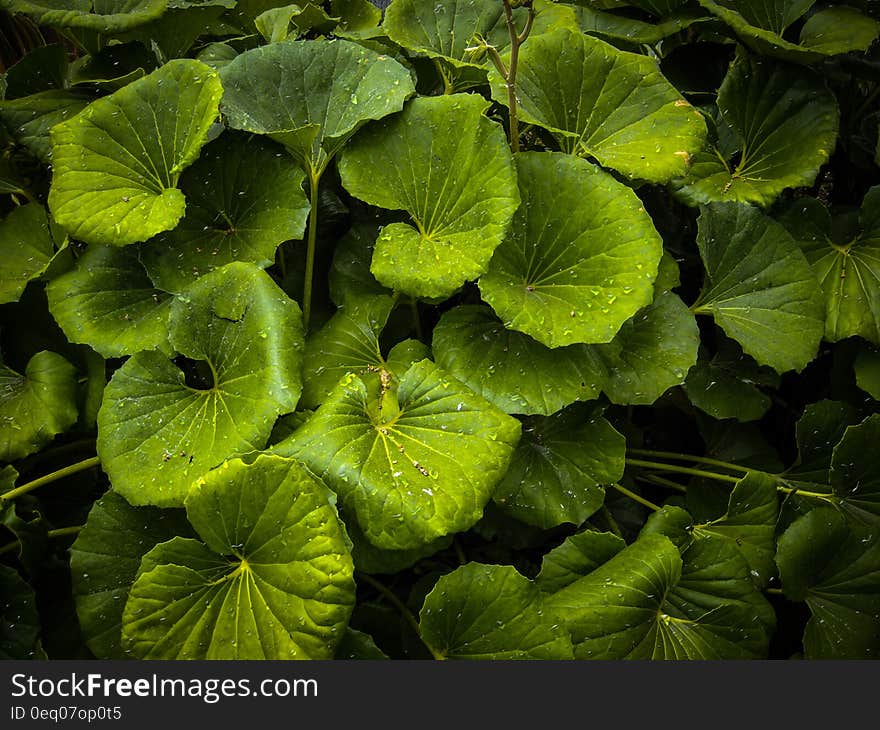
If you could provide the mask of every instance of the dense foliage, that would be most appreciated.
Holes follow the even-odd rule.
[[[880,649],[880,148],[880,17],[869,3],[798,0],[526,0],[395,0],[383,11],[363,0],[282,5],[271,0],[1,0],[0,128],[0,658],[859,658],[876,658]]]

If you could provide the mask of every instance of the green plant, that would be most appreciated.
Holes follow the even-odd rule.
[[[656,1],[600,2],[394,0],[384,14],[364,0],[280,6],[270,0],[115,0],[62,4],[48,0],[0,0],[21,32],[4,53],[21,56],[0,78],[0,496],[1,657],[194,658],[874,658],[880,650],[880,411],[880,230],[878,22],[867,3]]]

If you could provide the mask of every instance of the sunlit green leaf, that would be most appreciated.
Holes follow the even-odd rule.
[[[112,33],[126,30],[159,17],[167,8],[168,0],[0,0],[0,6],[11,12],[28,14],[39,25],[56,26],[95,31],[102,33]]]

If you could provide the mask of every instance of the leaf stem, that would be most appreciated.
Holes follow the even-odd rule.
[[[371,576],[357,571],[356,577],[371,586],[390,602],[396,608],[403,618],[412,628],[435,659],[443,661],[446,657],[429,644],[422,636],[419,624],[414,615],[404,603],[389,589]]]
[[[748,473],[750,469],[732,463],[706,457],[670,452],[631,448],[626,450],[631,454],[653,458],[669,459],[679,461],[687,461],[695,463],[714,466],[744,473]]]
[[[0,502],[12,500],[35,489],[44,485],[64,478],[68,476],[100,466],[100,458],[96,456],[73,464],[58,470],[50,473],[0,494]]]
[[[520,47],[527,39],[531,30],[534,18],[534,11],[529,1],[527,5],[528,15],[522,34],[517,31],[510,0],[502,0],[511,46],[510,62],[506,74],[501,73],[504,78],[508,96],[509,130],[511,150],[515,153],[519,152],[520,146],[519,142],[518,103],[516,93],[516,80]]]
[[[410,305],[415,333],[418,340],[423,341],[424,336],[419,313],[417,298],[410,298]]]
[[[632,466],[638,466],[646,468],[701,477],[736,484],[740,478],[677,465],[665,464],[657,462],[626,458],[626,464]]]
[[[687,489],[686,487],[671,480],[652,474],[647,474],[645,475],[637,475],[636,478],[645,482],[675,490],[679,492],[686,493]]]
[[[309,170],[310,198],[310,207],[306,261],[303,291],[303,321],[304,331],[308,334],[311,311],[312,283],[313,284],[316,245],[317,235],[317,224],[319,201],[319,186],[321,173],[310,166]]]
[[[603,504],[602,509],[602,514],[609,526],[611,532],[620,539],[623,539],[623,534],[617,522],[614,518],[611,512],[606,505]]]
[[[72,535],[77,535],[84,527],[84,525],[71,526],[47,531],[46,536],[51,539],[64,537]],[[0,556],[12,552],[21,545],[21,541],[17,539],[0,547]]]
[[[655,504],[617,483],[611,485],[614,489],[640,504],[654,511],[658,511],[662,508]]]

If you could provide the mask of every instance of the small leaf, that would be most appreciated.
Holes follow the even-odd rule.
[[[578,343],[609,342],[627,319],[653,298],[653,284],[662,253],[662,241],[638,196],[607,173],[585,161],[560,153],[526,152],[516,156],[521,205],[514,217],[510,233],[496,250],[486,273],[479,279],[480,292],[509,328],[519,330],[552,348]]]
[[[381,660],[388,659],[387,655],[380,650],[371,636],[360,631],[347,627],[336,650],[335,659],[346,660]]]
[[[512,566],[487,565],[470,563],[441,578],[426,598],[420,614],[420,630],[425,641],[446,659],[572,659],[571,643],[564,629],[553,622],[542,609],[542,593]]]
[[[49,206],[55,219],[76,238],[91,243],[122,245],[146,240],[157,233],[174,228],[184,213],[186,199],[177,187],[179,173],[195,160],[217,115],[217,109],[222,90],[217,73],[200,62],[177,58],[156,71],[91,104],[73,119],[53,127],[51,134],[54,173],[49,196]]]
[[[13,209],[0,223],[0,303],[17,302],[28,282],[44,273],[55,255],[55,241],[46,210],[38,204],[30,204]]]
[[[784,228],[752,207],[734,204],[712,204],[702,209],[698,222],[697,242],[706,271],[706,282],[694,309],[697,314],[711,314],[719,326],[762,365],[768,365],[780,373],[790,370],[800,371],[815,357],[824,328],[821,302],[817,289],[817,282],[805,258]]]
[[[13,568],[0,564],[0,660],[36,659],[41,631],[41,626],[34,591]]]
[[[334,654],[354,606],[353,566],[329,492],[293,461],[262,455],[251,465],[238,460],[227,462],[198,481],[186,499],[187,518],[205,543],[178,537],[154,547],[142,560],[140,572],[130,592],[123,616],[123,646],[139,658],[168,659],[330,659]]]
[[[0,363],[0,461],[12,461],[34,453],[50,442],[54,436],[67,430],[76,422],[78,414],[76,404],[76,372],[74,367],[61,356],[53,352],[41,351],[34,355],[28,363],[23,376]]]
[[[537,586],[545,593],[555,593],[591,572],[609,560],[626,546],[625,541],[611,533],[589,530],[567,537],[563,543],[546,554],[543,559],[540,572],[535,580]]]
[[[580,409],[572,408],[549,417],[533,417],[524,423],[521,438],[507,472],[495,488],[492,499],[506,512],[520,521],[546,529],[565,523],[580,525],[603,505],[606,486],[619,480],[624,472],[625,440],[602,416],[589,417]]]
[[[838,499],[837,504],[843,512],[861,522],[876,525],[880,520],[880,464],[873,450],[880,441],[880,414],[873,414],[857,425],[848,426],[838,444],[834,447],[830,472],[830,482]]]
[[[78,259],[74,268],[50,282],[46,289],[50,311],[70,341],[89,345],[105,357],[117,357],[151,349],[169,351],[168,337],[169,295],[155,288],[146,273],[135,247],[123,248],[104,246],[92,246]]]
[[[798,449],[798,460],[784,472],[786,479],[810,490],[830,491],[832,454],[834,446],[840,442],[846,431],[847,426],[857,423],[855,411],[848,403],[825,400],[807,406],[796,425],[796,438]]]
[[[490,104],[477,95],[456,94],[442,97],[419,97],[410,102],[400,115],[370,126],[344,150],[338,165],[342,183],[351,194],[372,205],[407,212],[414,223],[392,223],[383,227],[375,246],[371,269],[378,282],[415,297],[447,297],[465,282],[483,274],[519,203],[513,160],[501,127],[483,115]]]
[[[188,385],[181,370],[158,351],[143,351],[131,357],[114,375],[107,387],[98,419],[98,453],[115,489],[133,505],[180,506],[194,480],[235,453],[262,449],[278,416],[295,409],[301,390],[300,361],[303,335],[299,307],[285,296],[265,272],[245,263],[230,263],[199,279],[184,295],[171,303],[168,335],[172,347],[183,356],[205,363],[212,381],[199,388]]]
[[[366,537],[378,547],[391,550],[415,549],[442,536],[470,528],[479,519],[495,485],[507,469],[520,433],[520,423],[499,411],[426,359],[410,368],[397,383],[382,384],[377,376],[347,375],[308,421],[287,440],[275,447],[277,453],[301,460],[340,495],[349,514],[354,514]]]

